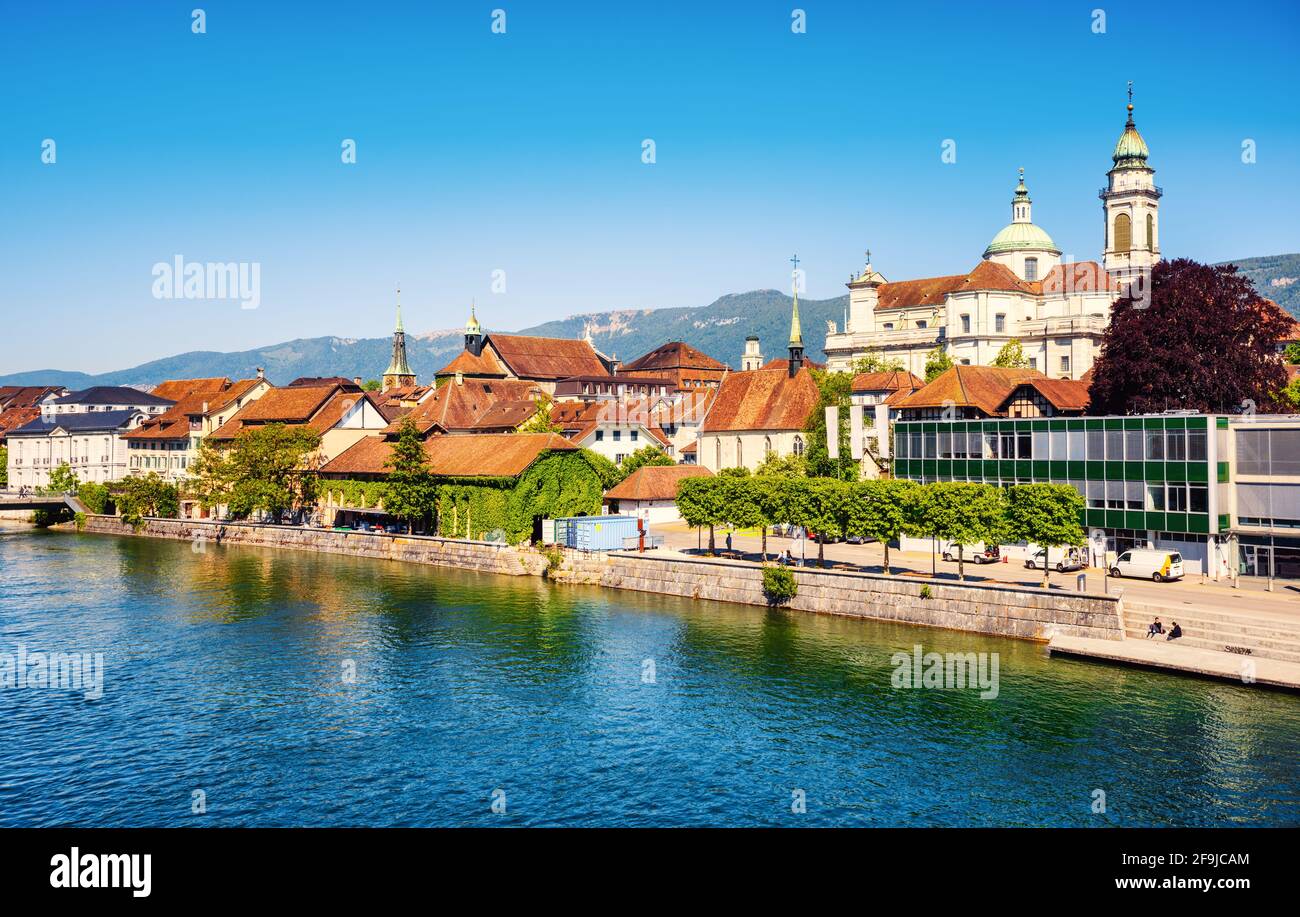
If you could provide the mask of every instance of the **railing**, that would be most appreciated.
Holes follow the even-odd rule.
[[[659,548],[663,546],[664,542],[664,535],[646,534],[643,536],[639,535],[633,536],[628,536],[623,538],[623,550],[636,550],[640,549],[642,537],[644,537],[644,547],[647,549]]]

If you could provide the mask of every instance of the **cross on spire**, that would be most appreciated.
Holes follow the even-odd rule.
[[[790,260],[796,272],[798,268],[799,259],[796,253]]]

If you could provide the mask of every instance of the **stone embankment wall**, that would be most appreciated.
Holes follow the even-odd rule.
[[[912,577],[825,570],[794,569],[799,594],[788,605],[793,610],[861,617],[1033,640],[1046,641],[1056,634],[1114,640],[1123,640],[1122,602],[1116,597],[984,583],[960,584],[949,581],[918,581]],[[634,590],[753,605],[767,605],[760,567],[712,560],[678,560],[670,556],[610,554],[570,557],[566,562],[571,580]]]
[[[1045,642],[1055,635],[1123,640],[1122,601],[1116,597],[998,584],[919,580],[909,577],[804,568],[793,570],[799,593],[787,606],[793,610],[885,620]],[[540,552],[489,542],[191,520],[147,520],[137,532],[113,516],[86,516],[85,531],[119,535],[136,535],[192,541],[201,536],[210,543],[273,547],[370,557],[512,575],[544,575],[548,561]],[[760,606],[769,605],[762,588],[762,569],[756,565],[708,559],[685,559],[669,554],[585,554],[567,552],[557,577],[560,581]]]
[[[87,515],[84,531],[118,535],[135,535],[193,541],[201,537],[208,543],[271,547],[369,557],[511,575],[541,575],[547,564],[546,557],[537,552],[498,543],[448,539],[429,536],[413,536],[235,523],[223,523],[201,520],[147,519],[137,532],[116,517]]]

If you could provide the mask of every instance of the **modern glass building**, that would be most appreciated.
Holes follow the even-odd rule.
[[[1135,546],[1169,547],[1182,552],[1192,571],[1212,572],[1215,564],[1225,571],[1233,562],[1224,546],[1231,527],[1227,445],[1228,417],[1175,413],[1128,417],[1054,417],[900,421],[895,424],[894,476],[919,481],[974,481],[1003,486],[1040,482],[1071,484],[1087,501],[1081,521],[1094,542],[1103,537],[1108,550],[1120,551]]]

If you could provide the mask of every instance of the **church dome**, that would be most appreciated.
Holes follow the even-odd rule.
[[[1128,105],[1129,115],[1123,132],[1116,145],[1112,158],[1117,167],[1145,167],[1149,152],[1147,145],[1135,126],[1132,115],[1132,103]]]
[[[1013,222],[998,232],[989,244],[984,253],[985,258],[995,254],[1024,250],[1045,251],[1056,255],[1060,254],[1049,234],[1040,227],[1030,222]]]
[[[479,322],[476,317],[476,309],[472,304],[471,315],[466,324],[465,329],[466,334],[476,335],[481,333],[481,327]]]

